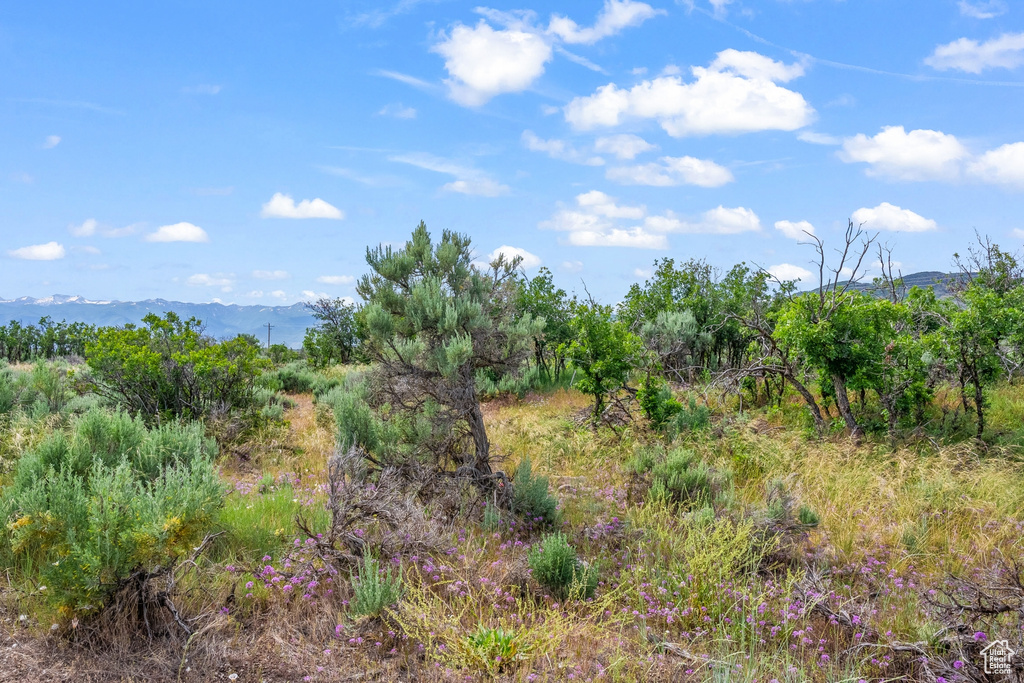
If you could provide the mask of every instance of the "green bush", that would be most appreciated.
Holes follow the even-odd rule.
[[[201,424],[167,424],[149,431],[141,421],[123,414],[93,410],[75,422],[69,434],[57,432],[19,460],[12,482],[0,498],[0,516],[10,533],[0,537],[0,558],[5,566],[18,568],[46,587],[48,599],[66,615],[97,611],[126,578],[139,572],[150,573],[191,551],[207,531],[225,493],[213,464],[215,446],[204,437]]]
[[[708,407],[703,405],[698,405],[695,399],[691,396],[686,407],[681,407],[670,423],[669,431],[673,438],[677,435],[682,433],[704,429],[710,425],[710,411]]]
[[[276,370],[275,374],[277,379],[280,381],[282,390],[293,393],[308,393],[312,391],[313,387],[319,376],[317,373],[307,366],[304,362],[299,361],[289,363]]]
[[[597,585],[597,572],[577,558],[576,550],[567,540],[563,533],[557,532],[545,536],[539,544],[539,548],[535,545],[528,553],[528,563],[534,577],[540,585],[549,590],[559,599],[570,598],[592,598]]]
[[[402,580],[401,569],[395,576],[391,567],[382,572],[378,560],[368,555],[358,567],[358,581],[352,576],[353,597],[349,605],[351,614],[358,616],[364,615],[375,616],[379,614],[386,608],[395,604],[402,598]]]
[[[637,392],[637,398],[643,413],[650,422],[652,427],[657,430],[663,430],[683,409],[682,404],[674,398],[668,384],[649,375],[642,382]]]
[[[525,458],[518,467],[513,480],[513,503],[514,511],[525,519],[532,521],[539,521],[549,525],[557,522],[559,518],[558,500],[549,494],[549,482],[547,478],[534,476],[529,458]]]
[[[506,630],[501,628],[489,628],[481,624],[475,632],[465,638],[473,657],[480,667],[493,674],[506,670],[523,657],[532,649],[529,645],[523,642],[523,636],[510,629]]]
[[[686,504],[710,504],[714,499],[716,493],[723,483],[725,478],[714,470],[691,451],[684,449],[675,449],[669,453],[665,460],[654,466],[652,476],[651,496],[656,499]]]
[[[802,503],[798,509],[797,518],[800,523],[809,527],[814,527],[818,525],[820,521],[819,515],[810,507]]]
[[[483,512],[482,527],[485,531],[492,533],[499,531],[501,527],[502,517],[500,511],[495,505],[487,504]]]
[[[0,361],[0,415],[11,413],[17,404],[17,397],[15,383],[15,379],[13,373],[7,365],[6,361]]]

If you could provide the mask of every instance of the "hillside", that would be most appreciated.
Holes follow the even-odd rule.
[[[302,302],[288,306],[248,306],[231,304],[182,302],[153,299],[135,302],[89,300],[79,296],[54,295],[44,298],[23,297],[11,300],[0,299],[0,325],[15,320],[24,325],[34,324],[46,315],[56,321],[79,322],[100,326],[116,326],[138,322],[149,313],[163,314],[171,310],[185,318],[194,316],[206,324],[206,333],[216,338],[227,338],[242,334],[251,334],[265,342],[267,335],[266,323],[272,324],[271,342],[284,344],[294,348],[301,346],[306,329],[316,322]]]

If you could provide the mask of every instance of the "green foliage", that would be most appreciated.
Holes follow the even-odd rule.
[[[482,528],[489,533],[494,533],[500,531],[502,521],[501,510],[496,506],[491,504],[487,504],[484,509],[482,521]]]
[[[515,512],[527,520],[551,525],[557,523],[560,517],[557,499],[550,495],[548,478],[536,476],[532,473],[532,466],[529,458],[525,458],[520,464],[515,474],[513,484],[513,505]]]
[[[266,372],[261,379],[261,383],[265,383],[269,386],[273,386],[279,390],[294,393],[308,393],[312,391],[314,386],[322,376],[317,373],[301,361],[293,361],[275,370]]]
[[[39,320],[38,325],[23,325],[17,321],[10,321],[6,326],[0,326],[0,359],[15,363],[72,356],[84,356],[87,342],[95,336],[95,327],[80,322],[68,323],[64,320],[56,324],[48,315]]]
[[[247,408],[250,404],[257,375],[268,362],[260,357],[256,348],[239,338],[218,343],[200,334],[201,324],[194,318],[183,320],[171,311],[162,318],[151,314],[142,319],[146,327],[133,326],[99,328],[95,340],[87,345],[88,364],[94,373],[96,391],[116,401],[130,411],[152,416],[168,413],[175,416],[196,417],[208,414],[216,408]]]
[[[595,569],[579,560],[575,549],[560,531],[543,537],[541,541],[528,552],[528,563],[534,577],[540,585],[549,590],[560,599],[568,598],[587,599],[592,597],[597,586],[597,573]]]
[[[695,507],[707,506],[713,502],[717,494],[729,480],[728,476],[714,470],[691,451],[678,448],[669,452],[666,458],[653,467],[652,476],[651,497],[657,500],[669,501]]]
[[[492,673],[496,673],[505,670],[515,662],[521,659],[532,649],[516,631],[499,628],[489,628],[481,624],[476,631],[466,637],[466,641],[475,659],[477,659],[482,668]]]
[[[572,303],[563,289],[554,287],[552,274],[547,268],[541,267],[535,277],[531,279],[523,278],[520,282],[516,300],[516,307],[521,313],[543,321],[543,325],[533,336],[535,366],[546,377],[559,378],[565,370],[566,364],[563,345],[572,340],[572,330],[569,323],[572,316]]]
[[[649,375],[642,382],[637,393],[637,399],[643,412],[655,430],[663,430],[667,425],[683,408],[682,404],[673,398],[671,390],[665,382]]]
[[[710,424],[710,409],[704,405],[698,405],[695,398],[691,396],[686,407],[682,407],[677,411],[669,424],[669,432],[672,437],[691,431],[696,431],[707,428]]]
[[[805,526],[814,527],[818,525],[820,521],[819,515],[810,507],[805,504],[801,504],[798,509],[797,516],[798,521]]]
[[[11,484],[0,499],[0,512],[10,534],[0,541],[0,553],[5,565],[38,572],[37,580],[48,587],[47,597],[66,614],[87,613],[100,608],[121,582],[137,572],[151,573],[191,550],[207,531],[225,494],[213,464],[214,445],[203,437],[201,425],[166,424],[153,430],[124,414],[93,410],[78,420],[69,435],[58,431],[20,459]]]
[[[515,310],[516,283],[514,277],[518,261],[499,257],[485,274],[474,266],[469,238],[446,230],[436,245],[422,222],[402,249],[380,247],[367,251],[367,261],[373,271],[361,279],[356,289],[367,303],[361,313],[367,335],[363,346],[366,356],[378,364],[377,392],[386,395],[392,411],[422,415],[424,397],[431,398],[432,430],[445,438],[431,441],[428,450],[439,468],[466,466],[490,474],[490,448],[480,407],[476,375],[483,369],[499,375],[519,371],[530,341],[543,323]],[[473,440],[472,461],[466,458],[461,437]]]
[[[402,574],[400,569],[396,574],[390,566],[385,570],[381,570],[379,560],[368,555],[358,567],[358,580],[352,576],[353,597],[349,605],[350,613],[355,616],[377,616],[387,608],[398,603],[402,596]]]
[[[306,305],[318,322],[316,327],[308,329],[303,342],[303,348],[309,361],[314,367],[322,368],[335,363],[348,363],[352,361],[359,344],[359,336],[355,305],[340,299],[321,298]]]
[[[562,345],[562,351],[578,373],[576,385],[579,390],[594,397],[593,419],[596,424],[602,415],[607,399],[625,385],[631,371],[639,356],[641,345],[639,338],[634,335],[623,322],[614,319],[611,307],[592,303],[572,305],[573,315],[569,323],[572,334],[572,340]]]

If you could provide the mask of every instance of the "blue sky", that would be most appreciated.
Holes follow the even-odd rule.
[[[449,229],[470,234],[481,261],[501,250],[522,255],[529,274],[547,265],[562,286],[614,302],[660,258],[703,258],[724,269],[742,260],[787,277],[806,277],[813,250],[800,244],[807,229],[834,246],[851,217],[892,247],[904,273],[948,269],[953,251],[964,250],[977,230],[1012,250],[1024,243],[1024,6],[1009,0],[736,0],[470,3],[439,0],[353,2],[3,3],[0,21],[0,297],[78,294],[94,299],[166,299],[264,304],[291,303],[323,294],[352,297],[368,245],[403,242],[422,218],[433,232]]]

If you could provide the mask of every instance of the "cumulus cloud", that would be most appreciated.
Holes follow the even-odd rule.
[[[342,211],[321,199],[301,200],[297,205],[291,196],[281,193],[275,193],[271,199],[262,206],[261,216],[265,218],[278,218],[301,219],[321,218],[339,220],[343,219],[345,215]]]
[[[861,208],[854,212],[852,216],[853,222],[874,230],[914,232],[922,232],[934,230],[938,227],[936,221],[925,218],[914,212],[886,202],[883,202],[875,208]]]
[[[389,157],[390,161],[411,165],[429,171],[454,176],[455,180],[442,186],[441,190],[465,194],[492,197],[508,194],[510,188],[506,185],[499,183],[481,170],[460,164],[451,160],[424,153],[414,153]]]
[[[475,27],[458,24],[431,49],[445,58],[445,67],[450,77],[445,80],[451,99],[464,106],[477,107],[484,104],[496,95],[526,90],[544,71],[545,65],[552,57],[552,47],[546,39],[537,33],[512,28],[496,30],[481,19]]]
[[[144,239],[149,242],[189,242],[204,243],[210,241],[207,233],[200,227],[187,222],[182,222],[174,224],[162,226],[154,232],[147,235]]]
[[[564,140],[556,139],[543,140],[530,130],[525,130],[521,137],[523,144],[531,151],[542,152],[555,159],[592,166],[599,166],[605,163],[601,157],[587,155]]]
[[[656,147],[637,135],[629,134],[616,134],[618,135],[605,136],[597,138],[594,145],[595,151],[612,154],[622,160],[631,160],[641,153],[655,149]]]
[[[804,239],[809,235],[813,236],[815,234],[814,227],[810,222],[806,221],[795,222],[787,220],[781,220],[774,223],[775,229],[779,231],[786,237],[792,239]]]
[[[760,220],[756,213],[750,209],[743,207],[728,208],[721,206],[703,213],[698,220],[687,220],[670,211],[660,215],[647,216],[644,223],[645,227],[653,231],[665,233],[706,234],[726,235],[760,231],[762,227]]]
[[[774,265],[766,269],[769,273],[780,281],[784,282],[795,281],[810,281],[813,275],[809,270],[792,264],[785,263]]]
[[[566,243],[579,246],[615,246],[654,249],[668,249],[668,234],[736,234],[761,230],[760,218],[751,210],[743,207],[729,208],[720,206],[700,214],[696,219],[690,219],[669,211],[655,215],[649,215],[645,206],[619,205],[615,199],[598,190],[577,195],[575,208],[561,208],[548,220],[541,223],[538,227],[567,232]]]
[[[80,237],[86,237],[94,235],[98,226],[98,222],[94,219],[91,218],[78,225],[73,224],[68,226],[68,230],[73,236]]]
[[[985,182],[1007,185],[1024,190],[1024,142],[1007,144],[983,154],[968,166],[968,173],[973,176]]]
[[[952,180],[959,176],[961,164],[970,154],[955,136],[932,130],[913,130],[907,133],[903,126],[888,126],[871,138],[861,134],[845,139],[839,157],[849,163],[861,162],[869,164],[868,175],[889,177],[900,180]]]
[[[676,137],[716,134],[737,134],[768,130],[795,130],[810,124],[815,113],[801,94],[777,85],[801,76],[804,70],[801,64],[787,65],[756,53],[730,49],[720,52],[709,67],[691,67],[694,81],[687,83],[678,75],[663,75],[628,89],[619,88],[613,83],[602,86],[592,95],[573,99],[563,108],[565,118],[575,129],[586,130],[619,125],[629,117],[655,119],[669,135]]]
[[[606,0],[593,26],[588,28],[581,28],[574,20],[558,15],[552,15],[547,31],[567,43],[574,44],[592,44],[602,39],[616,34],[626,28],[639,25],[645,21],[656,16],[667,14],[666,10],[657,10],[645,3],[628,0]]]
[[[315,278],[318,283],[339,286],[350,285],[355,282],[355,277],[348,275],[326,275]]]
[[[286,292],[282,290],[275,290],[270,293],[270,296],[276,299],[281,300],[286,300],[287,296]]]
[[[271,271],[267,270],[254,270],[252,273],[252,277],[256,279],[267,280],[281,280],[289,278],[290,274],[284,270],[275,270]]]
[[[979,75],[983,70],[998,68],[1013,69],[1024,63],[1024,32],[1020,33],[1006,33],[982,43],[968,38],[961,38],[947,44],[937,46],[932,54],[924,60],[926,64],[937,70],[958,70]]]
[[[18,259],[44,261],[58,260],[64,258],[66,253],[63,245],[55,241],[52,241],[44,244],[32,245],[10,250],[7,252],[10,257]]]
[[[43,149],[53,149],[61,142],[62,138],[57,135],[50,135],[45,138],[43,145]]]
[[[496,260],[502,254],[508,263],[518,256],[522,259],[520,266],[525,269],[531,270],[540,266],[542,262],[539,257],[521,248],[506,245],[502,245],[487,255],[487,260],[488,264]]]
[[[232,291],[234,282],[234,275],[219,273],[214,274],[198,273],[188,277],[185,283],[191,286],[219,287],[223,293]]]
[[[659,158],[659,162],[633,166],[610,168],[606,173],[606,178],[618,183],[628,185],[644,185],[666,187],[686,184],[709,188],[722,186],[734,180],[733,174],[726,168],[710,160],[703,160],[688,156],[680,157],[665,157]]]

